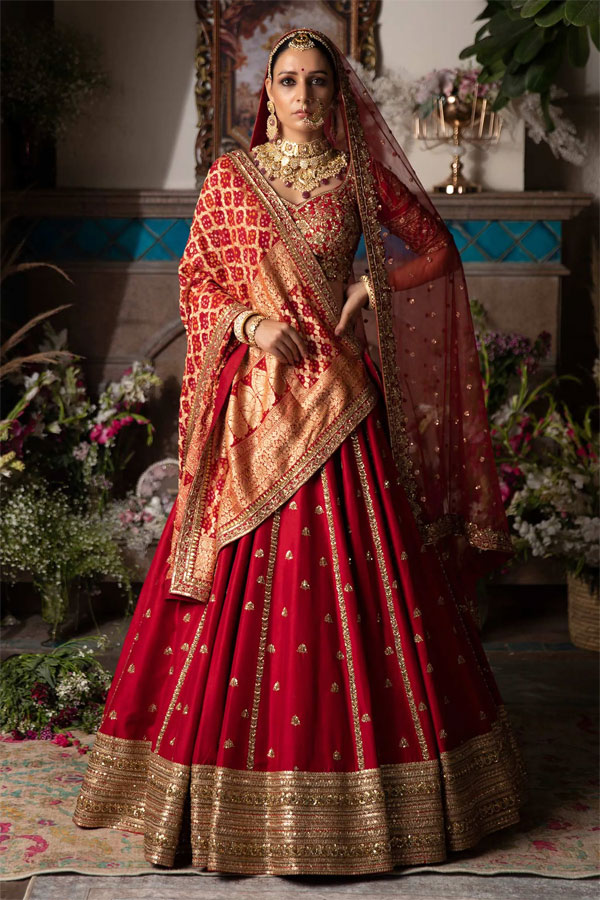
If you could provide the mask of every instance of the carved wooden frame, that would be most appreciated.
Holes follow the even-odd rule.
[[[195,144],[196,186],[200,187],[211,164],[222,153],[238,146],[245,146],[245,140],[232,125],[231,104],[231,86],[233,66],[228,61],[235,49],[242,23],[247,28],[253,21],[257,24],[275,11],[284,8],[285,0],[218,0],[196,0],[197,26],[196,59],[196,84],[197,132]],[[375,70],[377,61],[376,22],[380,7],[380,0],[319,0],[346,23],[346,52],[371,71]],[[312,4],[315,0],[306,0],[307,5]]]

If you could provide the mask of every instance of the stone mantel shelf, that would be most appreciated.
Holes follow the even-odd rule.
[[[44,217],[191,218],[197,201],[198,190],[90,189],[76,188],[59,188],[54,189],[23,191],[6,191],[3,196],[3,217]],[[594,195],[590,193],[563,191],[487,191],[455,197],[431,192],[430,196],[443,219],[480,220],[556,220],[565,221],[573,218],[594,201]]]

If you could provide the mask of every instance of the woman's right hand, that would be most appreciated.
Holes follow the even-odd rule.
[[[296,329],[288,323],[266,318],[260,322],[255,331],[254,336],[257,347],[273,355],[282,362],[292,364],[299,364],[307,354],[306,345]]]

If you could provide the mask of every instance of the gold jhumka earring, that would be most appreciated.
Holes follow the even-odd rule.
[[[267,103],[267,108],[269,112],[269,115],[267,119],[266,132],[268,140],[272,142],[276,140],[279,134],[278,129],[279,122],[276,116],[274,103],[271,99]]]

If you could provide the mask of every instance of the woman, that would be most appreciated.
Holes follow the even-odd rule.
[[[449,851],[470,848],[486,834],[518,822],[527,779],[523,762],[477,631],[475,579],[509,558],[512,551],[494,463],[462,264],[451,237],[353,69],[327,36],[299,29],[280,38],[270,55],[249,154],[236,149],[214,161],[202,188],[180,268],[181,314],[188,340],[180,408],[180,479],[177,500],[157,549],[126,638],[74,817],[78,826],[120,828],[144,833],[146,860],[169,867],[191,856],[192,865],[220,872],[358,874],[445,860]],[[361,311],[372,308],[378,353],[368,353]],[[353,278],[353,263],[362,233],[366,254],[364,278]]]

